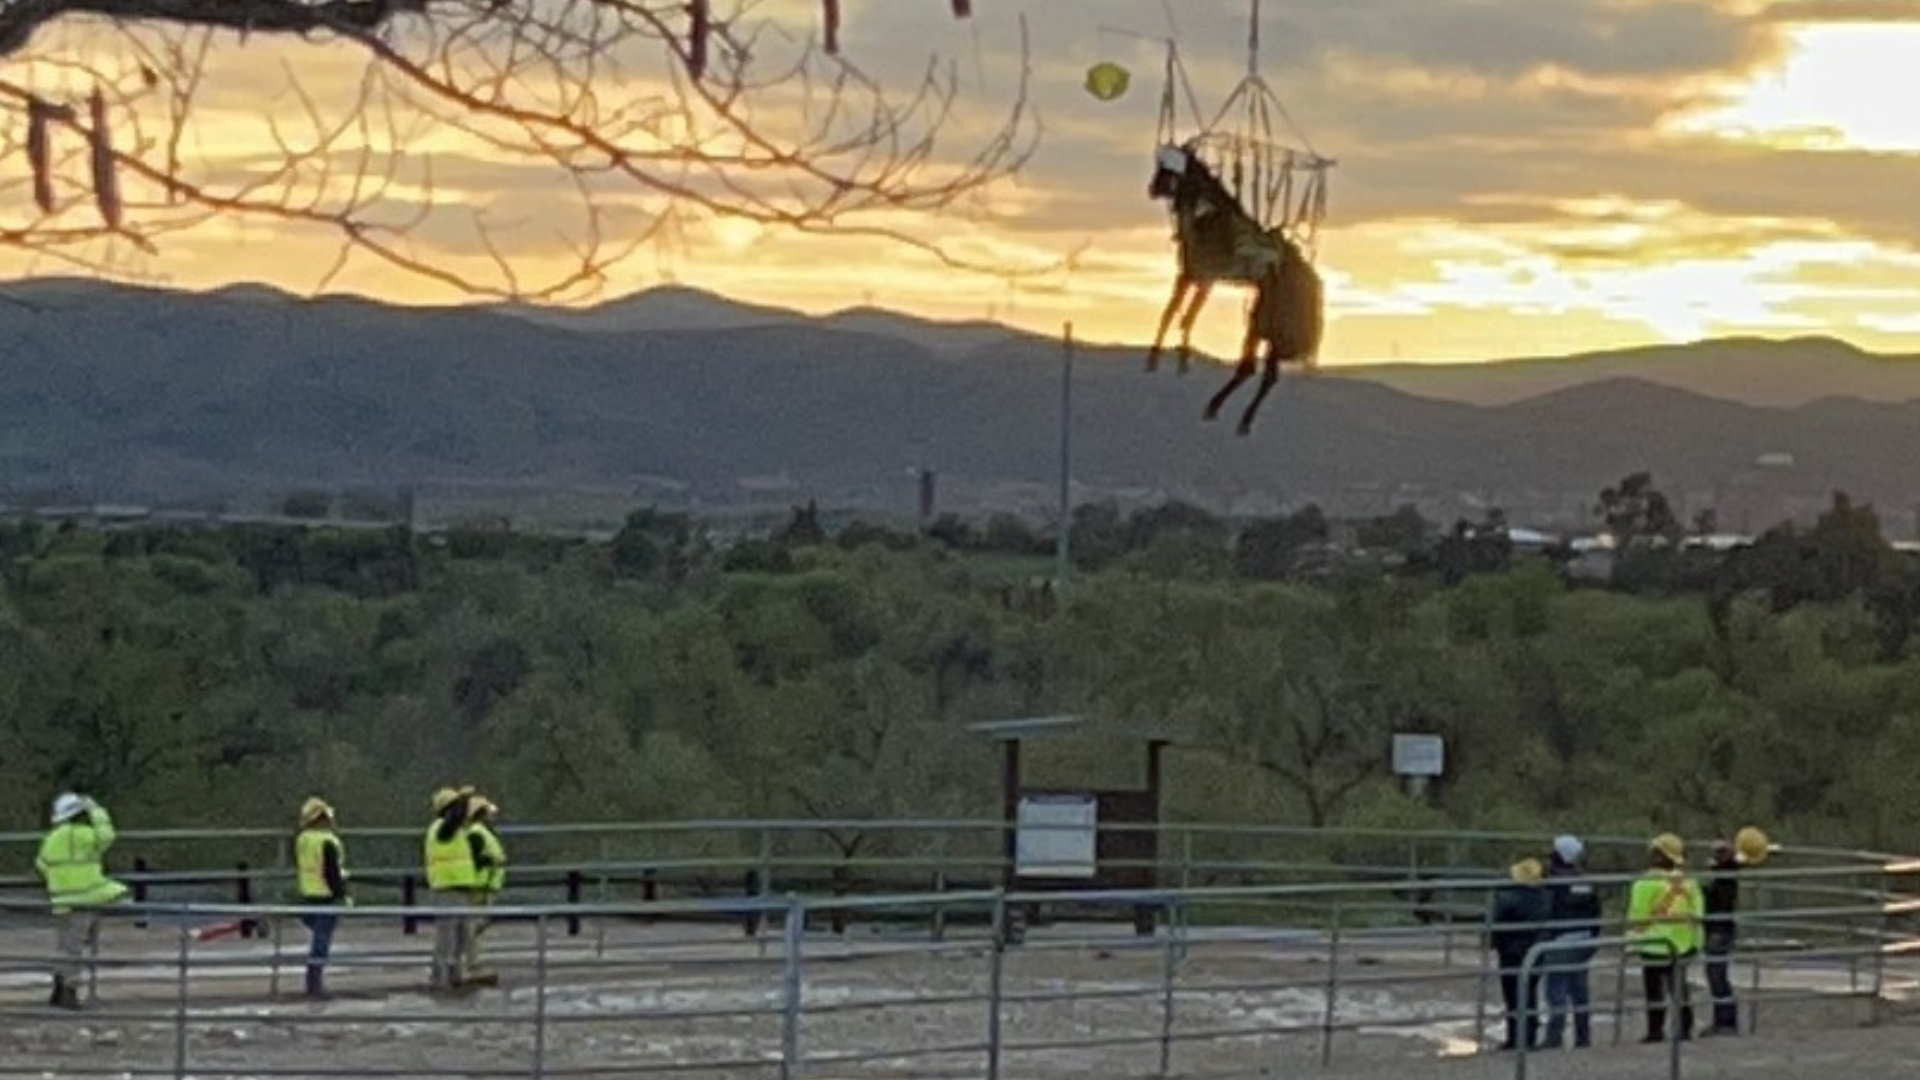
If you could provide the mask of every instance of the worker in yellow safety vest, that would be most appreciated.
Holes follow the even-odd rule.
[[[103,859],[118,835],[108,810],[89,797],[69,792],[60,794],[53,804],[50,817],[51,829],[43,839],[34,865],[44,881],[57,926],[58,960],[49,1004],[60,1009],[79,1010],[79,982],[86,956],[98,946],[102,908],[127,896],[127,886],[107,876]]]
[[[312,909],[300,919],[310,932],[310,946],[306,964],[305,991],[307,998],[325,999],[324,975],[338,918],[335,908],[350,905],[344,844],[335,832],[337,817],[335,810],[321,798],[311,796],[300,807],[295,846],[298,887],[302,903]]]
[[[1631,886],[1626,926],[1642,963],[1643,988],[1647,999],[1647,1032],[1642,1042],[1655,1043],[1666,1039],[1667,1001],[1678,1005],[1678,1025],[1673,1034],[1676,1039],[1691,1039],[1695,1023],[1684,968],[1700,949],[1704,903],[1701,887],[1684,872],[1685,846],[1681,838],[1670,833],[1654,837],[1649,846],[1649,870]]]
[[[465,983],[464,961],[470,922],[464,914],[450,911],[470,905],[472,893],[482,884],[473,854],[467,816],[473,789],[457,790],[450,787],[437,790],[429,802],[434,816],[424,836],[424,868],[432,905],[444,912],[435,916],[435,936],[430,985],[435,991],[459,990]]]
[[[471,851],[479,885],[468,895],[472,904],[490,906],[505,886],[507,855],[495,827],[499,807],[488,798],[476,794],[469,805],[468,824]],[[469,934],[465,963],[466,979],[469,984],[490,984],[497,981],[494,976],[481,972],[479,966],[479,939],[492,922],[483,915],[477,917]]]

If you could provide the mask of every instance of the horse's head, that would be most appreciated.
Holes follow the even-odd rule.
[[[1174,199],[1187,179],[1188,171],[1195,161],[1190,149],[1164,144],[1157,149],[1155,156],[1155,168],[1148,186],[1149,199]]]

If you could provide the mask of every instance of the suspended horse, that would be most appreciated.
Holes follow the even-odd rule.
[[[1260,368],[1259,347],[1264,344],[1267,375],[1240,425],[1243,435],[1271,388],[1280,364],[1292,361],[1313,368],[1323,331],[1323,289],[1312,264],[1314,244],[1327,207],[1327,171],[1336,163],[1311,150],[1296,150],[1276,140],[1275,118],[1292,125],[1283,105],[1258,72],[1259,0],[1253,0],[1247,72],[1210,124],[1198,125],[1201,134],[1176,142],[1176,86],[1184,87],[1190,107],[1194,99],[1174,42],[1167,41],[1166,76],[1149,198],[1166,201],[1175,227],[1179,271],[1145,366],[1156,371],[1167,334],[1177,316],[1180,322],[1179,371],[1189,370],[1191,330],[1215,285],[1225,282],[1254,288],[1242,356],[1234,378],[1208,406],[1207,419],[1214,418],[1228,396]]]

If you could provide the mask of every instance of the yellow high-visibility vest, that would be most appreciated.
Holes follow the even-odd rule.
[[[333,892],[325,876],[325,853],[329,846],[336,850],[343,880],[346,872],[344,846],[336,834],[329,829],[305,829],[298,834],[296,840],[296,859],[299,893],[304,900],[327,900],[333,898]]]
[[[1704,901],[1700,886],[1680,871],[1648,873],[1635,882],[1630,893],[1628,916],[1628,932],[1638,940],[1635,950],[1648,959],[1687,955],[1699,950]],[[1671,946],[1672,954],[1655,942],[1663,942]]]
[[[49,899],[56,913],[63,913],[77,907],[101,906],[122,899],[129,891],[125,885],[108,877],[104,867],[104,855],[117,836],[107,811],[97,808],[92,811],[93,824],[67,822],[53,828],[42,841],[35,864],[45,883]]]
[[[451,840],[443,841],[438,839],[440,824],[437,820],[426,832],[424,847],[426,877],[429,888],[435,890],[469,890],[481,885],[469,843],[469,832],[467,827],[458,828]]]

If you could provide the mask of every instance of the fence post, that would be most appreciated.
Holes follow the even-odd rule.
[[[1528,991],[1538,969],[1538,961],[1547,942],[1535,942],[1523,958],[1518,975],[1521,991],[1521,1000],[1517,1016],[1515,1047],[1516,1061],[1515,1080],[1526,1080],[1528,1074],[1529,1054],[1533,1041],[1530,1032],[1530,1022],[1534,1020],[1534,994]]]
[[[1333,908],[1333,924],[1329,940],[1326,993],[1326,1001],[1321,1032],[1320,1059],[1323,1068],[1330,1066],[1333,1054],[1333,1037],[1337,1016],[1341,935],[1341,927],[1343,919],[1342,904],[1336,903]]]
[[[281,955],[284,942],[284,928],[285,920],[277,917],[269,920],[272,949],[270,959],[270,997],[277,998],[280,992],[280,983]]]
[[[802,1074],[800,1055],[800,1025],[803,988],[801,958],[806,920],[805,902],[790,892],[786,898],[785,918],[783,927],[784,959],[780,1080],[794,1080]]]
[[[774,842],[772,829],[763,825],[759,832],[757,859],[754,879],[757,897],[764,900],[772,896],[773,876]]]
[[[1618,956],[1613,1016],[1613,1042],[1616,1047],[1622,1043],[1624,1031],[1625,1011],[1627,996],[1627,972],[1631,950],[1623,946],[1617,950]]]
[[[405,874],[401,879],[402,906],[410,909],[417,906],[417,885],[415,877],[411,874]],[[420,917],[410,914],[403,917],[403,935],[412,936],[417,934]]]
[[[174,1032],[174,1080],[183,1080],[188,1074],[188,1041],[187,1036],[189,1005],[189,969],[191,934],[188,923],[183,919],[178,927],[176,1009]]]
[[[989,950],[988,1027],[986,1080],[999,1080],[1001,1063],[1001,1038],[1004,956],[1008,923],[1008,908],[1004,889],[996,888],[994,892],[994,899],[991,917],[992,935]]]
[[[930,929],[931,941],[942,942],[945,936],[946,906],[943,901],[936,899],[930,919]],[[933,872],[932,889],[936,895],[946,892],[946,878],[943,870],[937,869]]]
[[[149,865],[144,857],[137,857],[132,861],[135,879],[132,885],[132,898],[135,904],[144,906],[147,902],[149,886],[146,878],[150,871]],[[134,926],[138,929],[147,929],[149,925],[147,918],[143,912],[135,921]]]
[[[1877,1026],[1880,1016],[1885,980],[1885,961],[1887,944],[1891,938],[1890,930],[1891,920],[1888,915],[1890,896],[1890,888],[1886,871],[1883,867],[1877,878],[1877,911],[1873,920],[1872,938],[1874,953],[1874,960],[1872,976],[1872,993],[1868,1018],[1869,1024]]]
[[[567,871],[566,880],[566,897],[568,905],[577,906],[582,902],[583,877],[578,869]],[[578,937],[581,929],[581,919],[577,911],[571,911],[567,916],[567,937]]]
[[[254,899],[249,864],[243,860],[236,865],[236,896],[238,905],[243,907],[252,906]],[[259,937],[264,937],[265,933],[258,920],[253,918],[244,918],[240,921],[239,936],[244,940],[249,940]]]
[[[1164,930],[1162,953],[1162,1006],[1159,1066],[1158,1076],[1165,1077],[1170,1074],[1172,1041],[1175,1018],[1175,990],[1179,957],[1176,947],[1178,940],[1175,912],[1178,906],[1178,900],[1170,900],[1165,907]]]
[[[534,1010],[533,1057],[532,1080],[542,1080],[545,1075],[545,1063],[549,977],[549,929],[548,916],[543,914],[536,917],[536,978]]]
[[[1492,921],[1490,904],[1482,916],[1479,956],[1479,976],[1477,980],[1475,1011],[1475,1039],[1476,1051],[1484,1052],[1486,1048],[1486,1023],[1488,1007],[1489,986],[1488,971],[1492,956],[1490,947]]]

